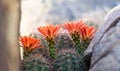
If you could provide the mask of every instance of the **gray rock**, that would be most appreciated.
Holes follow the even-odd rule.
[[[92,53],[92,56],[90,70],[88,71],[120,71],[120,5],[116,7],[109,13],[104,22],[100,27],[95,35],[95,36],[91,42],[87,50],[86,51],[87,55],[88,53]]]

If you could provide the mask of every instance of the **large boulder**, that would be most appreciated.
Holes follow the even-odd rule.
[[[88,71],[120,71],[120,5],[116,7],[110,11],[110,12],[105,19],[103,23],[100,27],[95,35],[95,36],[91,42],[87,50],[86,51],[87,55],[89,52],[89,54],[92,53],[92,56],[90,70]]]

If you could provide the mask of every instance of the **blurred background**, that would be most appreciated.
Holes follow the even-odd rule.
[[[50,24],[63,24],[64,22],[77,21],[80,19],[83,19],[85,23],[90,24],[96,24],[94,25],[99,26],[103,21],[108,12],[114,7],[120,4],[120,0],[22,0],[21,4],[22,14],[20,28],[20,35],[28,35],[34,32],[37,32],[37,29],[35,29],[39,26],[42,26]]]

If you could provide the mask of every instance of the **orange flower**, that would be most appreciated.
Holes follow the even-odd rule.
[[[88,40],[92,39],[93,36],[96,30],[95,29],[93,26],[89,26],[85,25],[81,30],[80,32],[80,36],[82,40]]]
[[[23,47],[25,49],[29,51],[31,51],[33,49],[40,47],[41,45],[40,46],[40,41],[37,39],[29,36],[25,36],[21,37],[20,35],[20,40]]]
[[[60,28],[61,27],[57,25],[53,26],[55,25],[48,25],[50,26],[39,27],[38,30],[45,38],[54,38],[55,37],[57,33]]]
[[[81,20],[77,22],[71,22],[65,23],[63,27],[69,31],[70,33],[79,32],[83,26],[84,25],[82,20]]]

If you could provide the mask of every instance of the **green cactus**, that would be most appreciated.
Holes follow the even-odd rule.
[[[46,38],[49,49],[49,54],[51,59],[55,59],[56,57],[56,52],[55,43],[53,38],[47,38],[47,40]]]
[[[55,41],[47,40],[47,41],[45,40],[44,39],[42,36],[34,36],[34,37],[39,39],[41,40],[42,48],[38,48],[31,53],[32,57],[31,55],[31,59],[27,60],[29,59],[24,59],[26,60],[22,62],[22,71],[89,71],[84,69],[85,67],[84,63],[87,61],[84,62],[83,60],[84,56],[84,54],[80,52],[83,51],[85,51],[79,47],[81,47],[80,43],[80,39],[76,38],[78,37],[74,35],[75,36],[70,38],[69,36],[71,35],[65,34],[61,34],[59,35],[55,38]],[[49,47],[47,46],[55,47],[56,51],[54,49],[53,51],[51,50],[52,52],[54,51],[55,51],[52,55],[49,53]],[[41,58],[44,58],[45,59],[44,62],[42,61],[43,59],[41,61]],[[86,46],[86,44],[82,43],[82,45]],[[54,59],[51,59],[50,54],[52,57]],[[48,44],[48,41],[50,42],[52,42]],[[57,54],[55,56],[54,53],[55,53]],[[79,49],[79,53],[78,55],[78,51]],[[35,58],[36,53],[37,55]],[[55,48],[50,48],[53,49]],[[51,44],[53,45],[50,45]],[[75,48],[76,47],[78,48]],[[40,57],[41,56],[43,57]]]
[[[72,48],[74,47],[74,45],[71,39],[68,35],[69,34],[64,34],[66,33],[62,34],[59,34],[55,39],[57,51],[61,51],[59,50],[69,48],[67,49]]]
[[[66,52],[68,53],[64,53],[59,55],[58,56],[54,64],[54,71],[83,71],[83,67],[80,56],[75,53]]]
[[[49,51],[49,53],[48,53],[51,59],[55,59],[56,57],[56,50],[55,45],[54,38],[48,38],[47,36],[46,40],[41,36],[37,36],[33,34],[32,37],[33,35],[36,39],[37,38],[41,40],[41,44],[43,48],[42,51],[45,50]],[[40,50],[37,50],[41,52],[41,48]]]
[[[76,52],[79,54],[83,53],[84,51],[81,44],[80,37],[79,35],[81,35],[77,32],[73,32],[75,33],[71,33],[71,36],[73,41],[75,45]]]
[[[49,71],[49,65],[41,60],[42,59],[36,58],[33,59],[25,60],[22,61],[22,71]]]
[[[36,34],[31,34],[31,36],[40,40],[41,40],[41,42],[42,48],[38,48],[33,51],[32,54],[38,54],[42,55],[45,59],[50,59],[49,52],[49,48],[47,44],[47,42],[44,38],[43,36],[39,35],[39,36]]]

